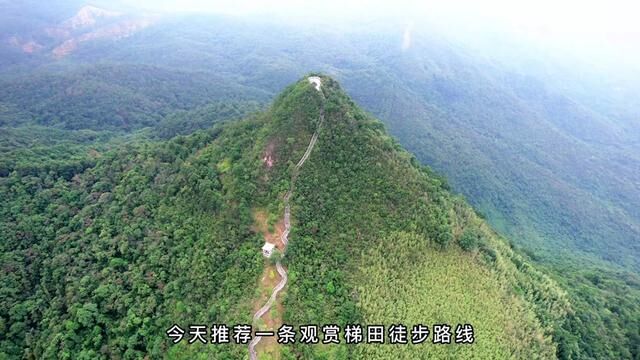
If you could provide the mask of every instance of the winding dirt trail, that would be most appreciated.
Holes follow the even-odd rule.
[[[293,171],[290,187],[284,197],[285,210],[284,213],[284,221],[285,229],[281,236],[281,240],[285,248],[284,254],[285,253],[291,226],[290,223],[291,209],[289,200],[294,190],[295,182],[299,174],[299,171],[309,157],[317,141],[319,131],[324,121],[324,95],[321,90],[321,78],[313,76],[308,78],[309,81],[320,94],[323,99],[320,110],[318,126],[311,139],[304,154],[296,165]],[[286,270],[282,265],[279,259],[275,266],[281,278],[280,282],[275,287],[270,297],[264,306],[263,306],[254,314],[253,319],[254,324],[266,313],[268,312],[273,305],[279,292],[286,286],[288,279]],[[255,347],[260,341],[262,337],[256,335],[249,344],[249,352],[251,360],[257,360],[257,354]]]

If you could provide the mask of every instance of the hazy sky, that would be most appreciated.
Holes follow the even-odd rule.
[[[306,1],[284,0],[222,0],[216,1],[194,0],[122,0],[133,5],[145,4],[149,8],[159,11],[178,12],[208,12],[238,15],[262,15],[266,17],[275,16],[279,19],[301,20],[334,21],[345,23],[352,21],[392,18],[418,29],[423,22],[435,25],[454,35],[471,36],[484,32],[493,34],[501,32],[548,47],[552,53],[558,49],[579,54],[583,57],[601,57],[633,64],[640,58],[640,1],[620,0],[427,0],[418,1],[398,0],[389,1],[371,0],[322,0]]]
[[[488,21],[494,21],[543,32],[553,32],[571,34],[586,34],[597,35],[604,32],[617,34],[632,33],[637,35],[640,31],[640,5],[637,1],[621,0],[528,0],[524,1],[514,0],[427,0],[417,1],[397,0],[391,1],[369,0],[324,0],[320,1],[270,0],[222,0],[216,1],[194,0],[143,0],[148,6],[159,10],[176,11],[205,11],[236,14],[284,13],[295,15],[304,15],[319,14],[317,16],[343,18],[357,17],[406,16],[418,21],[420,16],[433,15],[462,18],[471,17]]]

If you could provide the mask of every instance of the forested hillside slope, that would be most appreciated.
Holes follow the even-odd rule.
[[[323,77],[324,100],[305,79],[287,88],[268,111],[245,120],[161,142],[137,142],[95,155],[96,159],[70,177],[47,171],[23,175],[15,171],[0,180],[0,190],[6,205],[0,211],[2,242],[1,350],[5,358],[138,358],[144,356],[178,358],[242,356],[247,348],[239,345],[217,346],[171,345],[164,332],[173,323],[242,323],[249,322],[257,278],[264,264],[259,251],[263,238],[252,230],[252,211],[265,208],[273,219],[279,216],[294,160],[299,158],[317,125],[318,113],[324,101],[325,119],[314,151],[301,171],[292,202],[293,230],[285,262],[291,275],[284,296],[284,322],[292,324],[317,323],[420,323],[472,323],[478,340],[471,346],[426,344],[419,346],[282,346],[282,358],[331,356],[335,358],[388,358],[389,350],[408,358],[419,354],[505,358],[552,358],[572,343],[560,343],[571,305],[561,289],[496,235],[461,198],[450,194],[444,181],[419,163],[384,132],[382,124],[368,116],[345,95],[334,80]],[[272,165],[264,163],[265,151],[271,151]]]

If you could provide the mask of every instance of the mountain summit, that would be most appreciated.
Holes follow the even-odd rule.
[[[408,357],[419,357],[425,354],[461,357],[475,356],[499,358],[517,354],[520,359],[535,356],[553,357],[556,350],[551,337],[568,308],[563,292],[549,279],[530,265],[491,230],[462,199],[451,195],[444,180],[422,166],[387,134],[382,124],[364,112],[348,97],[335,80],[321,75],[323,98],[304,79],[289,87],[277,99],[265,119],[266,130],[263,142],[257,142],[259,149],[277,143],[273,152],[285,160],[272,168],[262,167],[265,173],[289,172],[292,163],[299,157],[317,125],[318,111],[324,108],[324,118],[314,150],[300,172],[292,201],[293,230],[285,262],[298,281],[291,281],[284,299],[285,323],[323,323],[406,324],[472,324],[483,340],[472,347],[410,347],[399,349],[370,345],[332,349],[348,353],[350,358],[387,358],[401,351]],[[318,357],[321,351],[302,346],[293,347],[307,358]],[[280,178],[272,175],[266,188],[281,189]]]

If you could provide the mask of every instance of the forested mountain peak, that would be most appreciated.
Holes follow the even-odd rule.
[[[557,350],[557,344],[550,338],[561,333],[560,327],[570,307],[562,290],[551,280],[515,252],[486,225],[462,199],[449,193],[446,181],[422,166],[393,139],[386,132],[382,123],[364,113],[331,77],[322,76],[321,94],[311,85],[306,77],[285,89],[262,119],[264,125],[255,147],[261,161],[256,183],[264,194],[265,204],[276,222],[281,196],[290,184],[290,175],[314,133],[318,134],[317,143],[299,172],[292,197],[292,232],[285,262],[292,277],[299,280],[289,283],[283,303],[285,320],[295,323],[312,322],[338,322],[391,323],[400,319],[409,322],[432,317],[444,322],[463,321],[476,322],[484,333],[501,333],[483,344],[479,353],[500,358],[508,353],[526,357],[534,353],[550,358]],[[327,349],[339,358],[341,352],[355,358],[387,358],[390,354],[383,348],[372,346],[353,349],[348,348]],[[465,357],[470,354],[465,348],[445,349],[426,349],[429,354]],[[306,358],[314,358],[327,351],[294,346],[294,351]],[[464,296],[453,299],[453,291],[459,286],[467,289]],[[422,310],[418,312],[405,307],[408,298]],[[425,349],[407,349],[407,356],[415,356]],[[517,323],[522,332],[513,332],[507,322]],[[263,352],[279,352],[267,346]],[[423,275],[432,280],[420,280]],[[399,292],[388,289],[407,289]],[[469,284],[483,285],[476,288]]]
[[[14,170],[0,181],[0,190],[6,203],[0,210],[3,295],[0,299],[0,349],[5,357],[68,358],[197,358],[241,358],[247,355],[246,345],[219,346],[174,344],[164,334],[174,324],[249,324],[263,294],[272,291],[261,287],[262,272],[269,264],[260,251],[266,237],[258,228],[278,230],[287,207],[291,206],[289,243],[283,261],[290,279],[278,298],[279,305],[268,313],[276,319],[268,323],[257,321],[254,326],[279,326],[278,320],[288,324],[385,324],[451,324],[472,324],[479,340],[472,346],[411,346],[399,348],[373,345],[351,346],[343,343],[335,346],[283,345],[263,343],[257,347],[258,353],[278,353],[284,358],[387,358],[400,350],[407,359],[422,355],[451,357],[520,358],[550,358],[573,343],[562,337],[562,325],[571,308],[563,291],[491,230],[462,199],[449,193],[445,181],[420,164],[384,131],[383,124],[360,109],[331,78],[322,75],[320,90],[306,77],[283,90],[270,109],[246,119],[165,141],[119,145],[59,177],[50,171],[21,174]]]

